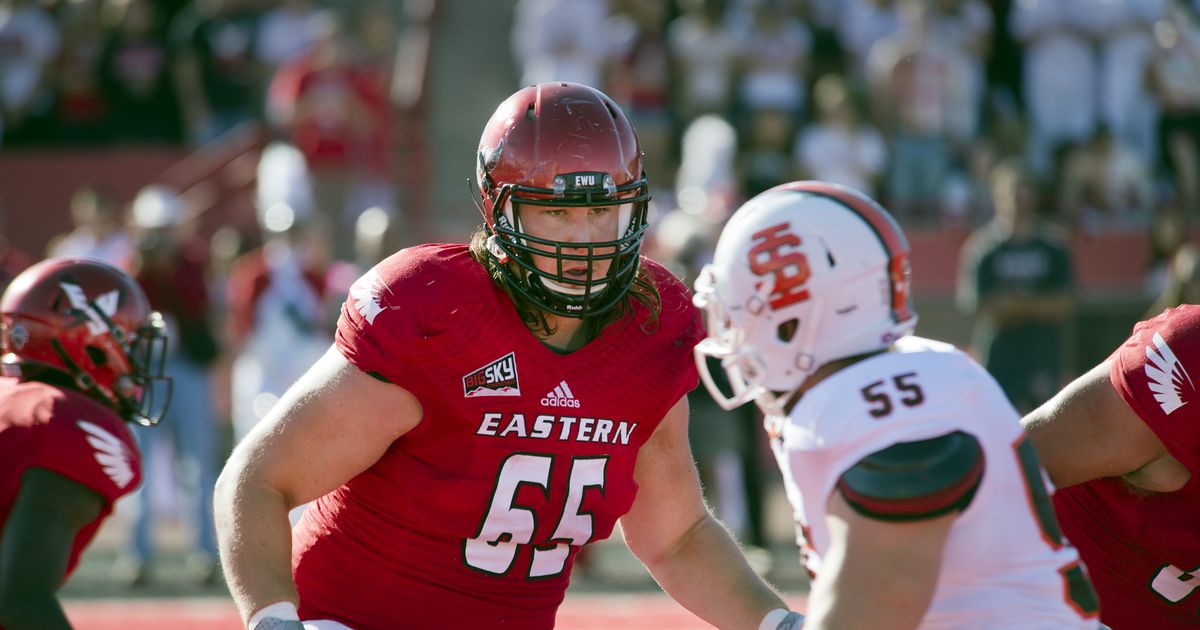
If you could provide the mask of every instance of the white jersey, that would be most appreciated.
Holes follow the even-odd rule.
[[[1019,416],[990,375],[971,358],[947,344],[910,336],[897,343],[895,350],[863,360],[833,374],[806,392],[780,428],[780,437],[771,441],[795,512],[798,540],[810,573],[821,573],[821,557],[829,551],[830,537],[826,524],[826,503],[841,475],[863,458],[896,443],[918,441],[961,430],[975,437],[982,448],[986,467],[975,497],[951,527],[934,596],[920,628],[1096,628],[1097,621],[1087,619],[1071,605],[1069,578],[1083,580],[1076,551],[1062,540],[1048,500],[1050,485],[1032,455],[1032,446],[1024,441]],[[1035,507],[1041,498],[1041,517]]]

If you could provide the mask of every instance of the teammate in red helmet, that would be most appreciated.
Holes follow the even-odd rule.
[[[217,484],[216,513],[226,577],[250,628],[299,627],[299,618],[354,628],[551,628],[569,581],[572,564],[583,545],[609,537],[619,522],[629,547],[673,598],[718,628],[774,627],[791,622],[780,598],[751,571],[730,535],[706,510],[687,440],[687,393],[699,383],[691,350],[704,333],[685,286],[641,253],[649,195],[636,133],[625,115],[609,97],[583,84],[548,83],[522,89],[501,104],[483,131],[475,167],[484,226],[467,245],[423,245],[399,251],[365,274],[351,289],[340,318],[335,345],[291,390],[236,450]],[[293,532],[288,532],[287,509],[314,500]]]
[[[0,531],[0,627],[9,630],[70,628],[55,592],[75,568],[82,553],[118,498],[135,489],[141,481],[141,459],[127,422],[153,425],[162,417],[170,398],[170,380],[162,374],[165,341],[163,319],[151,310],[141,289],[125,272],[99,261],[58,257],[34,265],[17,276],[0,299]]]

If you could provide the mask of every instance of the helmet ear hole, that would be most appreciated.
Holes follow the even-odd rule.
[[[791,342],[798,330],[799,324],[798,318],[793,318],[778,325],[776,332],[778,340],[786,343]]]
[[[89,345],[85,347],[85,351],[93,365],[98,366],[106,365],[107,359],[105,352],[98,347]]]

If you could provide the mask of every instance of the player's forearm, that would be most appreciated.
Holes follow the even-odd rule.
[[[215,522],[223,570],[231,592],[244,620],[263,607],[282,601],[299,602],[291,571],[291,536],[287,502],[283,494],[246,477],[232,460],[217,482],[214,500]]]
[[[829,518],[832,541],[810,593],[805,629],[867,628],[893,630],[910,630],[918,625],[928,610],[938,581],[944,540],[954,516],[943,516],[934,521],[906,524],[889,524],[855,516],[856,522],[847,530],[842,517],[846,517],[850,508],[836,494],[838,505],[830,509],[838,511],[838,517]]]
[[[658,558],[643,559],[654,578],[673,599],[701,618],[719,628],[757,628],[764,615],[771,610],[786,607],[780,596],[751,569],[741,551],[726,529],[709,515],[691,529],[676,548]]]
[[[931,580],[925,574],[901,575],[890,573],[882,577],[862,575],[854,575],[852,571],[844,571],[828,583],[824,583],[818,578],[809,597],[809,614],[805,620],[804,630],[820,629],[865,628],[892,630],[910,630],[917,627],[927,610],[936,584],[936,577]]]
[[[52,592],[34,596],[24,595],[0,601],[0,627],[9,630],[71,630],[71,626],[56,596]]]

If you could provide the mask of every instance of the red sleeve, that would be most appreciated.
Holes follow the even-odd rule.
[[[50,421],[37,427],[39,434],[38,451],[28,464],[32,467],[45,468],[92,489],[110,503],[137,488],[141,480],[141,460],[134,439],[124,420],[110,413],[65,403],[56,406]]]
[[[1200,378],[1200,305],[1185,305],[1167,310],[1155,318],[1137,324],[1128,340],[1111,355],[1110,380],[1114,388],[1164,444],[1170,454],[1190,469],[1194,475],[1200,471],[1200,400],[1195,379]]]
[[[413,367],[419,365],[419,357],[414,357],[415,347],[425,336],[425,310],[429,289],[423,285],[436,283],[435,270],[423,264],[424,258],[416,247],[397,253],[372,268],[352,285],[339,317],[335,341],[338,348],[348,361],[366,373],[377,376],[411,391],[417,386]]]

